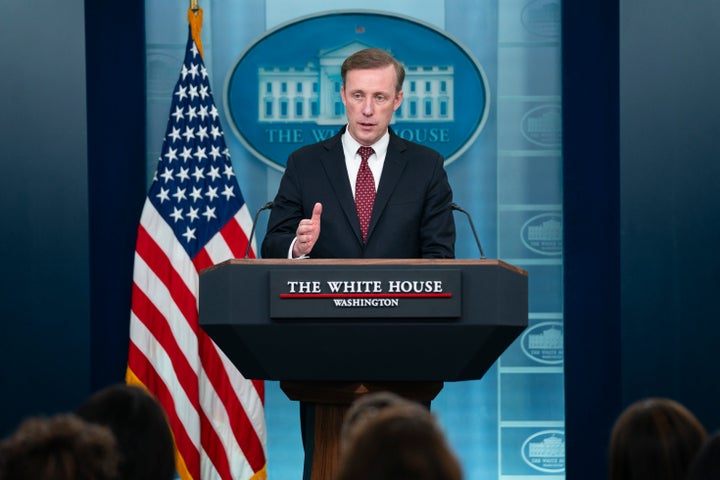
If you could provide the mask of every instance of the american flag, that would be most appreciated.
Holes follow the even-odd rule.
[[[189,30],[185,59],[173,94],[170,114],[158,166],[144,206],[139,225],[134,266],[127,382],[144,386],[158,399],[165,409],[175,438],[177,471],[182,479],[266,479],[266,432],[264,414],[264,383],[244,378],[198,324],[198,286],[200,270],[228,259],[244,256],[252,220],[233,171],[202,57]]]

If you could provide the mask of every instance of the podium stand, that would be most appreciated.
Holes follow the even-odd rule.
[[[289,399],[315,404],[314,444],[311,476],[312,480],[331,480],[339,451],[338,438],[343,413],[356,397],[370,391],[388,390],[427,404],[440,392],[443,382],[479,379],[527,325],[528,299],[527,272],[499,260],[404,259],[311,259],[303,260],[261,259],[233,259],[200,272],[199,323],[246,378],[278,381]]]

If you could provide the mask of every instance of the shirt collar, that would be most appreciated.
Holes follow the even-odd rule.
[[[384,158],[386,155],[389,143],[389,137],[390,139],[389,131],[388,131],[374,144],[369,146],[373,148],[378,158]],[[346,127],[346,129],[342,136],[342,141],[345,151],[355,154],[361,145],[350,135]]]

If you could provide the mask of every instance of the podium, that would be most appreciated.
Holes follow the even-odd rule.
[[[312,459],[306,458],[306,468],[312,462],[311,480],[331,480],[339,451],[338,436],[345,409],[360,395],[375,390],[389,390],[417,401],[429,403],[442,388],[443,382],[479,379],[527,326],[528,302],[527,272],[499,260],[411,259],[233,259],[204,270],[200,274],[199,301],[199,323],[246,378],[278,381],[289,399],[315,404],[314,444]]]

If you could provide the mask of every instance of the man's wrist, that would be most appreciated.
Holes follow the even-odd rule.
[[[288,258],[291,259],[300,259],[307,258],[307,255],[303,254],[300,254],[296,249],[297,237],[295,237],[291,243],[288,253]]]

